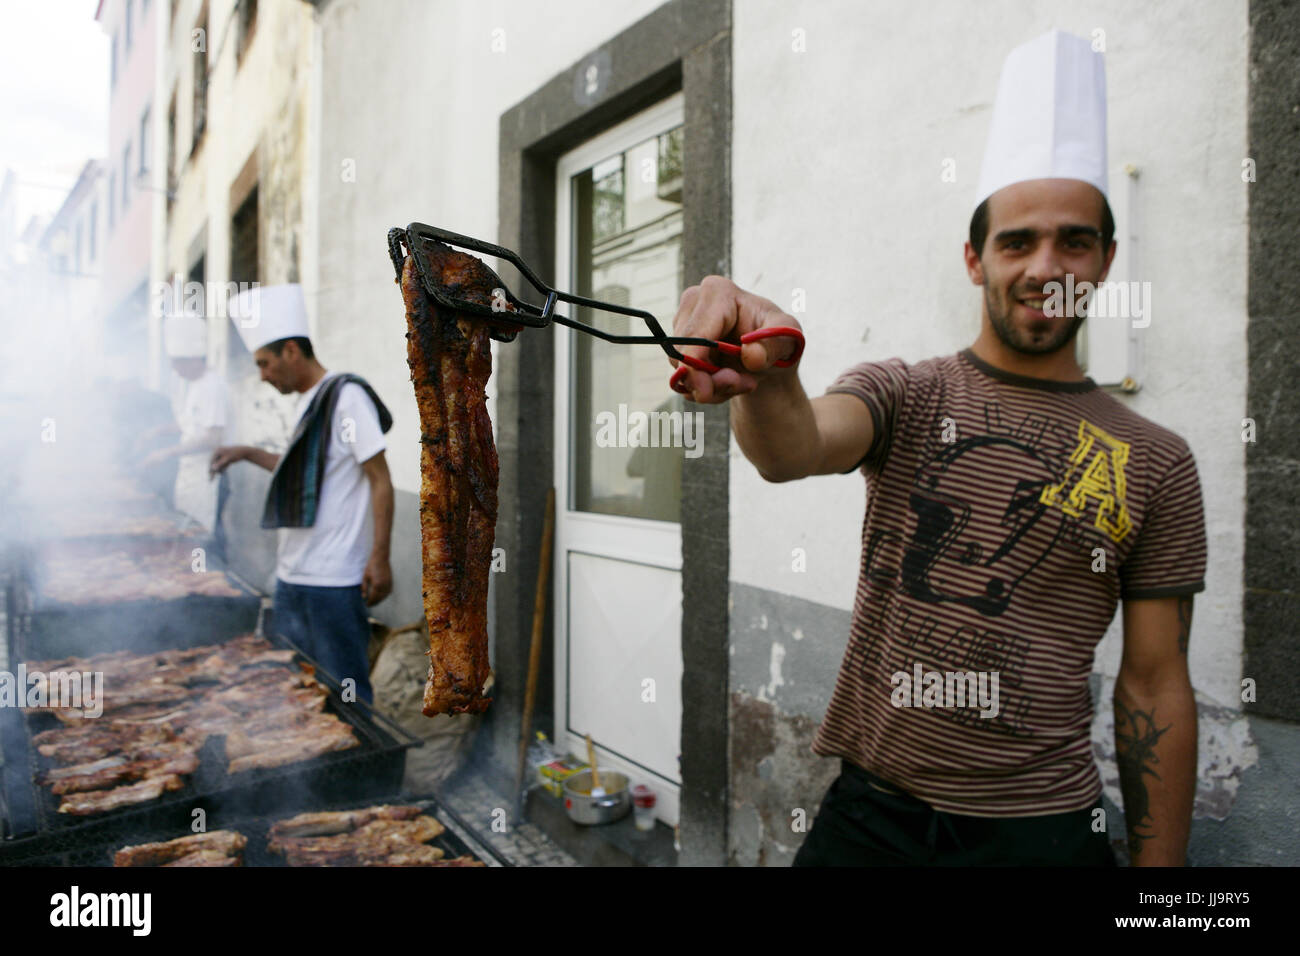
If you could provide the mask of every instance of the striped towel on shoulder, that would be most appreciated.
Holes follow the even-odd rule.
[[[349,373],[343,373],[326,379],[317,392],[297,425],[286,450],[273,473],[261,522],[262,528],[309,527],[314,525],[329,444],[329,430],[342,386],[350,382],[361,386],[375,404],[382,432],[387,433],[392,425],[392,416],[371,386],[362,377]]]

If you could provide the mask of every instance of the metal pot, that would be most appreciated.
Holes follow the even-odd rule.
[[[591,797],[592,780],[590,770],[582,771],[566,779],[564,783],[564,799],[566,811],[573,822],[584,825],[596,825],[614,822],[627,815],[632,805],[627,777],[619,772],[600,768],[599,773],[601,783],[606,791],[605,796]]]

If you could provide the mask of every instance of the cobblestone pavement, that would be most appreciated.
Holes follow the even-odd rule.
[[[469,824],[481,838],[517,866],[579,866],[578,861],[553,842],[536,825],[526,822],[517,824],[513,819],[513,802],[476,776],[461,773],[457,775],[442,791],[440,799]],[[493,822],[504,820],[506,828],[505,832],[494,831]]]

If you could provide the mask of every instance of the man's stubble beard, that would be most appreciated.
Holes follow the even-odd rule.
[[[1078,330],[1086,319],[1086,315],[1076,315],[1069,324],[1061,329],[1052,337],[1041,343],[1032,342],[1013,322],[1011,312],[1019,304],[1013,297],[997,300],[987,284],[985,290],[986,308],[995,333],[1003,345],[1015,352],[1031,355],[1051,354],[1071,345]]]

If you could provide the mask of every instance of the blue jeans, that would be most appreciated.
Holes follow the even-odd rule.
[[[340,683],[349,677],[355,681],[357,697],[373,704],[373,693],[368,674],[368,648],[370,633],[367,610],[359,584],[347,587],[322,587],[291,584],[277,579],[273,598],[272,629],[290,641]]]

